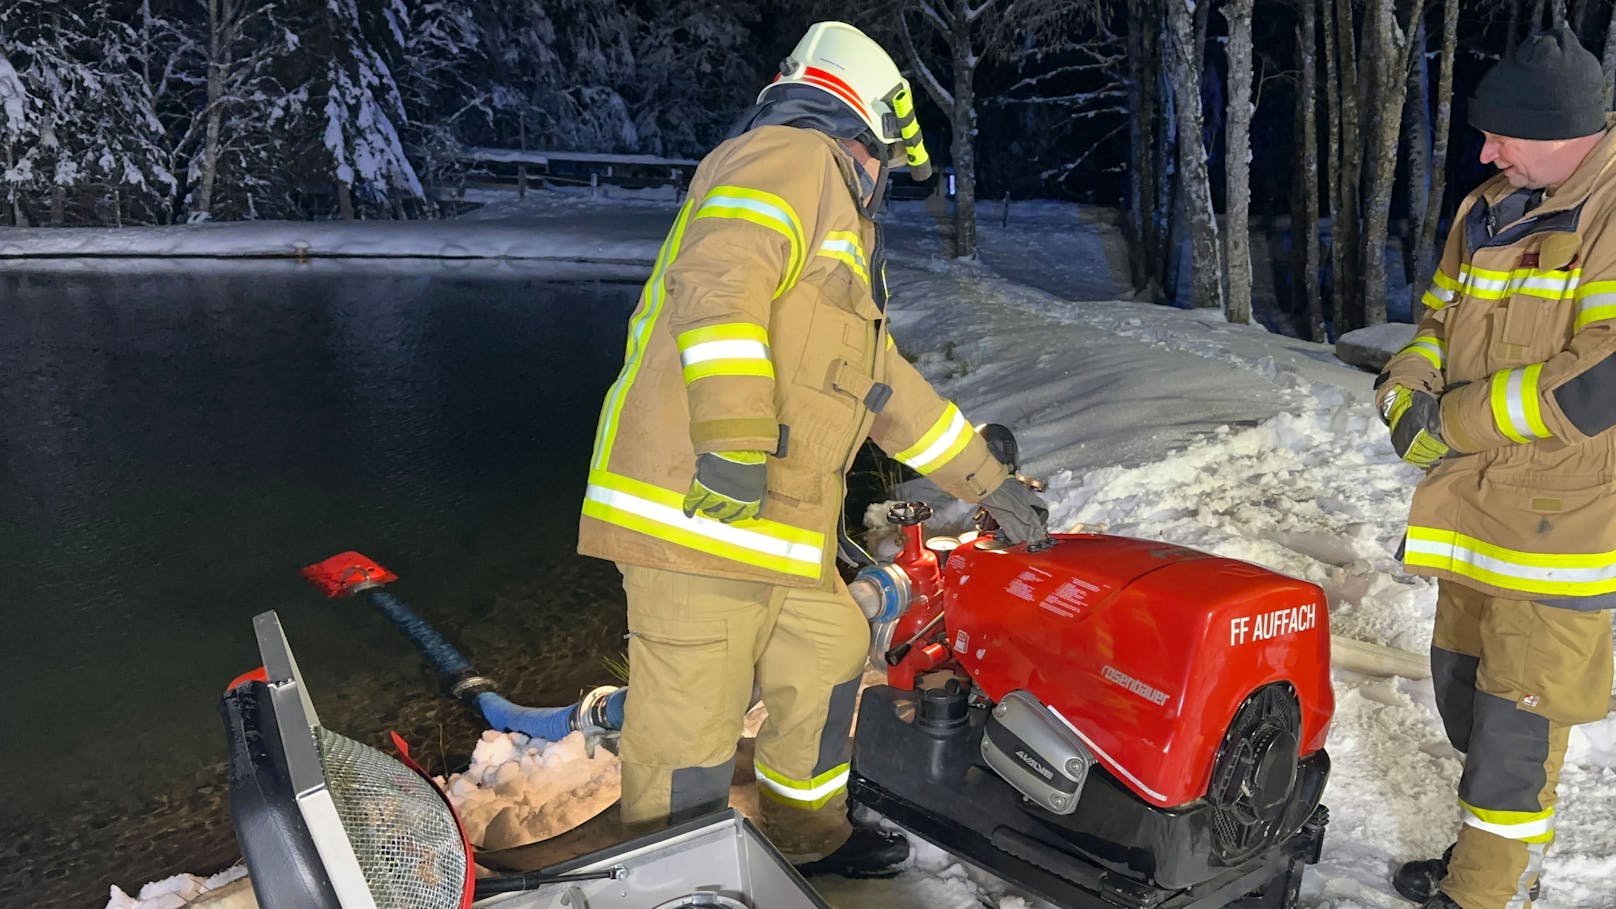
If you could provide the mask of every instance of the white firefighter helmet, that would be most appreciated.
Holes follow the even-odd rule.
[[[890,56],[878,44],[853,25],[835,21],[825,21],[812,24],[787,58],[781,63],[780,74],[757,97],[761,103],[772,88],[788,85],[805,85],[824,91],[850,107],[865,123],[876,141],[888,150],[887,158],[896,158],[898,149],[902,149],[914,179],[924,181],[932,170],[914,111],[910,86]]]

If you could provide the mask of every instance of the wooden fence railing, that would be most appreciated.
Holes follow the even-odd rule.
[[[454,197],[468,187],[493,188],[514,188],[520,196],[529,188],[546,183],[592,187],[592,191],[606,185],[640,188],[655,186],[673,186],[677,196],[682,196],[699,162],[691,159],[632,154],[565,152],[479,147],[468,147],[458,157],[465,166],[461,187],[444,187],[439,194]]]

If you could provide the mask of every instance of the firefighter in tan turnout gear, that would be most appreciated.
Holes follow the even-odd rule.
[[[1457,841],[1444,858],[1406,863],[1393,878],[1398,892],[1433,909],[1530,907],[1556,823],[1556,788],[1571,726],[1605,717],[1612,681],[1612,606],[1616,604],[1616,360],[1616,136],[1609,132],[1600,64],[1566,28],[1534,35],[1483,77],[1470,104],[1469,123],[1485,134],[1481,159],[1500,171],[1462,201],[1426,301],[1429,311],[1409,345],[1392,358],[1376,386],[1395,450],[1406,460],[1429,470],[1413,497],[1403,559],[1408,571],[1440,579],[1431,660],[1438,706],[1451,743],[1467,756],[1458,794],[1462,823]]]
[[[906,82],[883,49],[850,25],[826,21],[812,26],[731,135],[702,161],[630,321],[625,366],[604,401],[581,520],[579,551],[618,563],[628,601],[630,688],[621,743],[623,821],[636,829],[688,818],[726,806],[742,720],[757,686],[769,714],[754,743],[764,831],[788,858],[806,870],[859,875],[893,874],[909,852],[901,836],[849,825],[846,802],[850,725],[868,647],[869,628],[834,566],[847,471],[865,437],[951,494],[986,506],[1015,543],[1045,534],[1035,495],[1008,477],[957,406],[940,398],[896,349],[888,330],[881,236],[872,217],[891,164],[907,159],[912,175],[930,170]]]

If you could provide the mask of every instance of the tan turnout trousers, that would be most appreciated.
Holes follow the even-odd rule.
[[[1492,596],[1452,581],[1440,581],[1432,650],[1433,680],[1439,708],[1450,742],[1467,757],[1459,788],[1463,825],[1441,890],[1465,909],[1530,909],[1528,890],[1541,871],[1543,857],[1554,836],[1556,791],[1571,726],[1605,717],[1612,683],[1612,611],[1581,610]]]
[[[630,683],[621,742],[623,823],[634,829],[687,820],[727,805],[737,745],[756,684],[769,714],[756,739],[755,760],[764,833],[788,860],[799,863],[823,857],[843,844],[852,831],[846,816],[846,787],[854,706],[869,646],[869,626],[839,578],[831,590],[793,588],[758,582],[706,577],[620,563],[628,605]]]

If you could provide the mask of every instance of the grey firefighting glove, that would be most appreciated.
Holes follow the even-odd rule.
[[[999,533],[1005,542],[1012,544],[1028,543],[1037,544],[1048,539],[1047,523],[1048,509],[1042,499],[1030,488],[1013,476],[1005,480],[979,503],[998,524]]]
[[[1440,398],[1428,392],[1399,386],[1382,401],[1382,418],[1390,429],[1392,446],[1401,459],[1422,468],[1430,469],[1445,457],[1456,453],[1442,437]]]
[[[698,457],[695,476],[683,503],[685,517],[691,517],[698,512],[725,523],[758,517],[767,491],[767,455],[762,451],[706,452]]]

